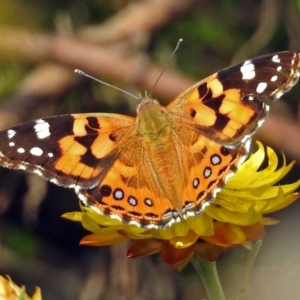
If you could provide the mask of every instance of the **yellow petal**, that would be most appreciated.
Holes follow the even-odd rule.
[[[62,217],[71,221],[75,221],[80,222],[82,221],[82,217],[83,213],[81,212],[67,212],[69,213],[65,213],[60,217]]]
[[[95,222],[91,217],[90,219],[90,215],[86,213],[84,213],[82,217],[82,223],[83,227],[89,231],[94,232],[94,233],[101,232],[101,229],[97,222]]]
[[[279,223],[280,222],[279,220],[268,217],[263,217],[259,220],[259,224],[260,223],[265,226],[270,225],[275,225]]]
[[[176,236],[184,236],[188,233],[189,229],[188,223],[186,221],[182,221],[174,224],[172,226],[162,229],[150,229],[150,231],[153,237],[158,239],[169,240]]]
[[[218,205],[211,204],[205,208],[204,212],[212,218],[221,222],[226,222],[239,225],[250,225],[257,222],[261,217],[261,214],[254,209],[252,205],[246,214],[227,210],[221,206],[216,206]]]
[[[246,214],[253,205],[253,201],[250,201],[241,197],[233,196],[227,197],[224,195],[218,195],[218,197],[214,200],[213,204],[221,206],[230,211]]]
[[[295,201],[295,200],[299,199],[300,195],[299,193],[295,193],[282,197],[279,194],[278,198],[274,199],[268,203],[269,204],[265,207],[264,208],[264,212],[265,214],[273,212],[281,209],[289,205]]]
[[[42,298],[41,289],[38,287],[36,287],[34,294],[32,298],[32,300],[42,300]]]
[[[291,162],[287,167],[286,164],[285,156],[283,156],[284,161],[283,165],[280,169],[276,170],[278,163],[278,158],[276,153],[271,148],[267,147],[268,165],[264,169],[257,172],[256,171],[263,161],[265,154],[261,144],[258,151],[251,155],[249,159],[241,166],[239,168],[235,175],[236,176],[231,177],[226,184],[226,189],[242,189],[257,188],[261,187],[265,185],[272,185],[277,182],[281,179],[290,171],[293,166],[295,162]],[[249,170],[251,171],[249,174]]]
[[[220,200],[224,199],[229,201],[230,202],[231,201],[231,197],[235,197],[237,199],[248,202],[249,201],[253,202],[253,200],[259,201],[263,201],[267,199],[273,198],[277,196],[279,186],[264,186],[262,187],[245,189],[237,190],[230,190],[226,188],[223,189],[218,195],[216,199],[217,202],[219,198]],[[300,184],[300,180],[297,181],[291,184],[282,185],[281,187],[283,190],[285,195],[293,192],[294,191],[298,188]]]
[[[263,146],[259,141],[258,143],[259,149],[249,157],[249,159],[242,164],[238,169],[234,176],[230,177],[228,181],[226,183],[226,188],[233,189],[237,187],[241,188],[239,189],[245,188],[249,188],[249,183],[253,182],[251,177],[257,170],[261,165],[265,158],[265,155]],[[249,176],[249,170],[251,170],[251,176]]]
[[[115,226],[124,225],[124,223],[119,220],[113,218],[100,214],[89,208],[85,207],[84,208],[85,213],[89,215],[89,217],[95,221],[98,224],[102,226]]]
[[[95,233],[88,235],[81,239],[80,243],[81,245],[96,246],[104,246],[111,245],[117,243],[122,242],[127,240],[127,238],[121,235],[112,228],[103,228],[100,233]]]
[[[199,237],[194,231],[190,230],[185,236],[180,236],[174,237],[174,238],[170,240],[170,244],[174,245],[174,247],[180,249],[188,247],[195,243],[199,238]]]
[[[213,221],[211,217],[204,213],[202,213],[198,215],[193,217],[188,218],[187,221],[188,224],[193,231],[200,236],[208,236],[214,234]]]
[[[121,230],[117,230],[117,232],[129,239],[134,239],[132,240],[139,239],[147,239],[152,238],[152,236],[149,231],[141,228],[137,228],[139,229],[135,231],[126,230],[122,229]]]

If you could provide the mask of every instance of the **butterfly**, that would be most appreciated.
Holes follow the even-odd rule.
[[[192,86],[177,97],[165,107],[161,106],[157,100],[147,96],[141,97],[136,117],[117,114],[99,113],[61,115],[23,123],[0,132],[0,164],[4,167],[24,170],[35,173],[52,182],[64,187],[74,188],[82,202],[99,213],[144,228],[165,228],[188,217],[200,214],[222,188],[227,180],[247,158],[252,136],[267,116],[269,107],[264,100],[276,100],[294,86],[299,78],[300,66],[300,54],[287,51],[262,56],[237,64],[212,75]]]

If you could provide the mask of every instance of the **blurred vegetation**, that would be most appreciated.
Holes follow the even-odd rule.
[[[275,0],[251,1],[191,1],[162,0],[158,1],[100,0],[36,1],[0,0],[0,30],[1,34],[0,53],[0,129],[26,120],[58,114],[93,111],[117,112],[134,115],[136,105],[135,100],[109,88],[73,74],[75,68],[81,68],[101,79],[113,83],[134,93],[150,90],[155,80],[149,80],[145,77],[152,68],[164,66],[180,37],[184,40],[171,64],[170,69],[162,78],[154,92],[166,104],[182,89],[179,82],[185,87],[233,63],[262,54],[285,50],[300,51],[300,0],[284,1]],[[31,295],[35,286],[41,286],[44,299],[203,299],[206,295],[190,267],[180,273],[162,264],[159,257],[136,260],[126,259],[126,245],[116,245],[110,248],[91,248],[78,246],[79,239],[87,233],[78,225],[61,219],[60,215],[68,211],[78,210],[78,200],[74,192],[47,183],[33,175],[22,172],[0,169],[0,275],[9,274],[16,283],[26,286]],[[300,266],[299,246],[300,204],[295,205],[273,216],[284,220],[275,228],[270,228],[259,261],[260,267],[255,268],[249,295],[245,299],[296,299],[300,292],[296,279]],[[288,119],[299,121],[299,85],[285,97],[283,103],[273,109]],[[242,273],[243,248],[225,254],[220,264],[221,277],[228,280],[229,272]],[[128,17],[135,9],[148,3],[155,2],[162,6],[161,13],[148,10],[138,14],[136,18]],[[300,144],[298,135],[295,139],[295,147],[285,149],[290,159],[300,159]],[[103,50],[116,57],[110,68],[102,68],[104,54]],[[122,60],[135,63],[126,72],[120,71]],[[258,136],[269,141],[270,136],[280,134],[271,131]],[[230,291],[239,292],[238,284],[231,282]],[[235,265],[227,263],[232,255],[238,258]],[[167,83],[169,76],[174,76],[173,86]],[[99,51],[99,61],[95,59],[94,64],[87,59],[96,57]],[[299,177],[299,169],[295,167],[294,177]],[[274,285],[274,277],[280,284]],[[273,144],[279,149],[284,149],[279,145]]]

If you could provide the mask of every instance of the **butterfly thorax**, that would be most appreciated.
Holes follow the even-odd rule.
[[[152,173],[152,177],[163,196],[169,200],[181,215],[181,207],[182,185],[181,174],[178,161],[178,155],[176,151],[177,148],[174,142],[172,122],[170,120],[166,108],[154,102],[151,102],[141,107],[136,119],[136,123],[138,130],[138,134],[142,142],[143,147],[147,154],[147,170]]]
[[[167,112],[166,108],[156,103],[152,102],[145,105],[141,107],[137,116],[136,121],[139,130],[139,134],[143,136],[144,138],[154,140],[165,137],[171,133],[171,129],[167,117]]]

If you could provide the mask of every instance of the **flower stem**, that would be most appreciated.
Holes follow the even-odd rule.
[[[194,255],[191,261],[200,276],[206,291],[209,300],[226,300],[223,291],[218,275],[215,262],[210,262],[203,259],[202,259],[196,255]]]
[[[239,292],[236,294],[234,299],[239,299],[246,295],[249,289],[250,275],[254,262],[257,256],[259,251],[262,244],[262,240],[257,240],[253,245],[251,250],[249,252],[246,259],[245,266],[244,282],[243,287],[240,292]]]

